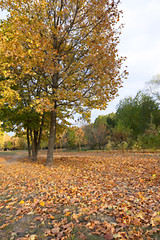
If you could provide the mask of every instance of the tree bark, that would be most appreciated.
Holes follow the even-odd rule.
[[[27,126],[27,138],[28,152],[28,157],[32,156],[31,155],[31,150],[30,139],[29,132],[29,128]]]
[[[32,160],[35,161],[37,160],[37,152],[38,154],[37,147],[37,139],[38,131],[34,130],[33,133],[32,149]]]
[[[53,74],[52,79],[52,94],[54,106],[54,108],[55,109],[51,110],[50,117],[51,115],[50,126],[50,130],[48,142],[48,147],[47,156],[46,165],[53,165],[53,155],[55,143],[56,135],[56,124],[57,112],[56,114],[57,104],[55,98],[54,100],[56,90],[58,87],[58,82],[59,76],[58,72],[57,72]],[[55,50],[56,48],[57,42],[55,39]],[[55,67],[58,66],[58,61],[55,66]]]
[[[79,142],[78,146],[79,146],[78,150],[79,148],[79,152],[81,152],[81,144]]]
[[[34,135],[34,138],[31,133],[32,145],[32,160],[35,161],[37,160],[38,152],[40,148],[40,145],[42,136],[42,132],[44,124],[44,120],[45,114],[43,114],[41,123],[40,128],[39,130],[35,130],[33,131]]]
[[[46,165],[53,165],[53,155],[55,143],[56,133],[56,109],[55,109],[51,111],[51,115],[50,130],[49,138],[48,143],[48,149],[47,156]]]

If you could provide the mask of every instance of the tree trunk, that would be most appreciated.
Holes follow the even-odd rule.
[[[62,141],[60,139],[60,150],[62,153]]]
[[[56,109],[55,109],[51,111],[51,115],[50,130],[49,138],[48,143],[48,149],[47,156],[46,165],[53,165],[53,155],[55,143],[56,131]]]
[[[43,114],[41,123],[40,128],[39,130],[34,130],[34,139],[31,133],[32,145],[32,160],[35,161],[37,160],[38,152],[38,151],[40,148],[41,139],[42,135],[42,131],[44,124],[44,120],[45,114]]]
[[[28,155],[30,158],[31,154],[31,148],[30,141],[29,132],[29,128],[27,126],[27,139],[28,151]]]
[[[51,112],[50,130],[50,131],[48,143],[48,147],[47,156],[46,165],[53,165],[53,155],[55,143],[56,133],[56,117],[57,119],[56,109],[57,107],[56,100],[54,100],[54,96],[55,92],[58,87],[58,81],[59,75],[57,71],[54,75],[53,73],[52,79],[53,89],[52,95],[54,104],[54,108]],[[55,46],[54,46],[56,50],[57,42],[55,39]],[[55,67],[58,66],[58,61],[55,66]]]
[[[35,161],[37,160],[38,149],[36,148],[38,148],[37,143],[37,139],[38,131],[35,130],[33,131],[34,135],[32,143],[32,160]]]
[[[79,142],[78,146],[79,144],[79,152],[81,152],[81,144]]]

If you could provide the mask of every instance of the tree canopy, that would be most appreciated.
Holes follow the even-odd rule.
[[[139,135],[143,134],[149,126],[151,122],[155,125],[156,129],[160,124],[160,115],[159,104],[157,103],[155,99],[148,95],[141,92],[139,92],[135,97],[135,98],[130,97],[125,99],[120,102],[117,108],[117,116],[118,118],[124,126],[129,127],[132,132],[132,133],[135,138]]]
[[[24,0],[20,1],[16,0],[0,0],[0,7],[10,12],[7,19],[1,22],[0,43],[0,55],[1,53],[0,68],[1,74],[5,75],[5,81],[3,81],[3,90],[5,97],[5,101],[12,102],[12,107],[15,103],[15,99],[19,100],[24,97],[18,93],[13,86],[17,86],[23,89],[23,93],[30,95],[29,108],[33,107],[43,115],[44,112],[49,112],[50,116],[50,132],[48,145],[49,147],[47,161],[48,165],[52,163],[54,145],[57,119],[62,121],[71,116],[76,112],[81,114],[85,117],[89,117],[91,109],[96,108],[105,109],[109,101],[113,99],[122,85],[122,80],[127,74],[126,70],[120,71],[124,58],[119,56],[117,48],[122,26],[118,25],[121,13],[118,8],[120,1],[75,0],[59,0],[55,1],[49,0]]]

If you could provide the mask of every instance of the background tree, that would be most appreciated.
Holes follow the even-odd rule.
[[[106,130],[106,126],[103,124],[98,124],[98,125],[94,127],[93,135],[97,150],[100,149],[98,150],[104,149],[104,147],[107,143],[109,139],[110,138],[106,138],[109,136],[110,132],[107,128]]]
[[[82,128],[75,128],[75,144],[78,145],[78,150],[81,151],[81,145],[84,144],[84,130],[83,132]]]
[[[141,92],[139,92],[136,96],[135,98],[126,98],[119,103],[116,114],[117,114],[117,119],[120,120],[124,127],[129,128],[134,138],[135,139],[136,139],[138,135],[142,135],[145,132],[149,125],[152,119],[152,123],[155,124],[156,128],[160,125],[160,113],[159,104],[150,96]]]
[[[92,123],[89,124],[84,126],[83,129],[85,137],[87,144],[87,148],[91,149],[95,149],[96,145],[96,144],[94,136],[94,124]]]
[[[147,87],[147,92],[150,92],[148,93],[152,95],[150,96],[153,96],[160,104],[160,75],[158,74],[152,77],[154,78],[148,82],[147,81],[148,89]]]
[[[6,134],[1,128],[0,133],[0,149],[3,150],[5,149],[3,148],[11,148],[12,147],[11,138],[8,134]]]
[[[96,118],[94,122],[94,123],[87,125],[83,127],[85,135],[86,140],[87,142],[87,146],[91,149],[104,149],[106,144],[111,140],[113,134],[113,130],[116,124],[116,115],[113,113],[106,115],[101,115]]]
[[[75,142],[76,135],[75,137],[76,132],[75,128],[77,127],[69,127],[67,130],[66,134],[67,138],[67,146],[70,148],[75,149],[76,147],[76,140]]]
[[[130,140],[129,142],[129,138],[131,134],[131,131],[129,127],[124,125],[124,123],[119,120],[117,124],[113,130],[112,139],[114,141],[114,145],[116,148],[117,146],[119,150],[120,149],[124,152],[125,149],[129,147],[131,146],[129,146],[131,142]]]
[[[118,8],[120,1],[72,0],[67,1],[59,0],[56,1],[46,0],[39,1],[27,0],[18,1],[0,0],[0,7],[8,11],[9,13],[8,19],[1,23],[0,43],[1,57],[0,64],[1,70],[8,78],[7,85],[19,84],[28,74],[32,82],[31,88],[39,88],[43,90],[37,99],[33,99],[38,110],[44,110],[50,112],[50,131],[48,145],[47,164],[53,164],[53,152],[55,140],[57,118],[64,119],[72,115],[76,112],[88,116],[89,112],[94,108],[105,109],[108,103],[117,93],[119,87],[121,87],[123,77],[126,75],[126,71],[121,72],[121,66],[124,59],[117,54],[117,46],[121,29],[117,24],[120,18],[120,12]]]
[[[4,145],[4,134],[5,134],[1,127],[0,128],[0,149],[3,149]],[[1,123],[0,122],[0,124],[1,124]]]
[[[95,120],[94,124],[95,126],[99,124],[102,124],[106,126],[106,128],[110,129],[115,127],[117,121],[116,120],[116,115],[115,113],[111,113],[107,115],[99,115]]]
[[[65,145],[67,142],[67,133],[68,127],[66,126],[71,124],[66,122],[65,121],[65,125],[64,123],[58,124],[57,124],[56,139],[56,149],[58,146],[62,152],[62,149]]]
[[[160,146],[160,128],[156,128],[154,124],[151,122],[146,130],[143,135],[138,136],[137,141],[138,144],[140,148],[144,150],[145,149],[151,149],[155,150],[159,148]]]
[[[117,123],[116,114],[112,113],[111,114],[105,115],[101,115],[96,118],[94,124],[94,138],[96,139],[97,143],[97,147],[100,149],[105,148],[106,144],[110,144],[113,139],[114,129],[116,127]]]

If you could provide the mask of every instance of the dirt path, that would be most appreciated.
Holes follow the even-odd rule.
[[[10,164],[11,163],[15,162],[24,157],[24,155],[13,155],[15,156],[10,156],[7,160],[6,158],[6,163]]]
[[[11,154],[7,154],[9,155],[4,155],[0,156],[1,162],[1,163],[6,164],[11,164],[16,162],[20,160],[21,159],[25,158],[28,156],[25,154],[26,155],[22,154],[13,154],[15,155]]]

